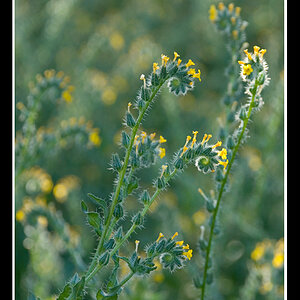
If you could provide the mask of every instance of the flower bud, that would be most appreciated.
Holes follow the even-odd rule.
[[[122,140],[122,145],[126,148],[128,147],[130,142],[130,138],[128,134],[124,131],[122,131],[122,138],[121,142]]]
[[[147,190],[144,190],[142,194],[140,199],[145,205],[149,203],[151,198],[150,197],[150,196]]]
[[[158,177],[157,180],[157,187],[158,189],[162,189],[165,188],[165,182],[163,176],[162,178]]]
[[[181,157],[177,157],[179,158],[175,161],[175,165],[174,163],[176,169],[183,169],[184,165],[183,159]]]
[[[112,165],[113,169],[119,172],[122,168],[122,164],[121,162],[118,154],[113,154],[112,157]]]
[[[141,225],[143,222],[143,218],[140,212],[138,212],[133,218],[132,222],[136,225]]]
[[[114,210],[113,215],[117,220],[123,217],[124,213],[122,206],[119,204],[117,204]]]
[[[132,128],[135,126],[136,122],[134,119],[134,118],[131,113],[127,111],[126,114],[126,122],[127,126],[128,126]]]

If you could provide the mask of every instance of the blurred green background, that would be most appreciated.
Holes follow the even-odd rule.
[[[95,128],[99,128],[101,143],[99,147],[88,148],[84,146],[66,147],[52,155],[36,159],[34,166],[50,177],[54,188],[46,192],[30,189],[30,173],[16,182],[16,211],[20,208],[27,199],[46,198],[47,203],[53,203],[68,225],[76,244],[82,250],[84,263],[88,263],[96,243],[95,236],[87,226],[84,214],[80,210],[80,200],[87,200],[88,191],[106,198],[111,192],[114,177],[109,168],[111,154],[118,151],[123,118],[128,102],[133,100],[140,85],[139,75],[151,73],[153,62],[160,62],[161,53],[173,57],[173,51],[177,51],[185,61],[191,58],[201,70],[201,81],[189,95],[176,97],[163,90],[142,126],[149,133],[154,132],[166,138],[166,156],[162,162],[172,158],[173,152],[183,145],[186,136],[197,129],[200,136],[209,132],[217,142],[219,127],[218,119],[224,114],[224,106],[220,101],[228,83],[224,71],[230,59],[223,38],[208,19],[209,6],[219,2],[198,0],[113,0],[107,1],[79,0],[15,0],[15,100],[25,104],[30,82],[47,69],[62,71],[69,76],[75,88],[72,102],[57,107],[56,113],[49,119],[46,114],[40,126],[56,125],[71,118],[90,120]],[[251,255],[256,243],[267,239],[275,242],[283,237],[283,100],[283,0],[256,1],[245,1],[230,1],[241,8],[241,17],[249,23],[246,32],[250,50],[255,44],[267,49],[265,57],[269,65],[270,85],[263,93],[265,105],[260,113],[256,113],[250,126],[250,138],[242,148],[231,177],[231,188],[224,198],[221,213],[222,234],[214,243],[214,259],[215,287],[212,292],[212,299],[238,299],[253,269]],[[50,299],[77,270],[69,254],[51,226],[47,226],[41,221],[33,225],[16,221],[16,235],[15,294],[17,299],[26,299],[30,290],[43,299]],[[200,186],[207,194],[214,187],[213,174],[205,175],[199,173],[196,168],[189,168],[171,183],[170,189],[162,195],[146,221],[144,230],[131,237],[141,240],[141,248],[158,237],[159,231],[171,236],[176,231],[196,251],[201,225],[207,216],[204,207],[204,201],[197,190]],[[162,271],[158,271],[145,280],[137,279],[128,286],[123,299],[195,299],[199,293],[193,286],[192,279],[197,264],[201,265],[201,257],[195,254],[187,267],[172,274]],[[275,299],[272,293],[282,298],[282,272],[280,279],[272,279],[273,289],[257,290],[253,299]],[[140,187],[148,187],[158,173],[159,163],[151,168],[140,171]],[[138,209],[136,199],[131,196],[126,203],[129,216]],[[59,199],[53,190],[57,184],[65,185],[67,196]],[[16,131],[20,131],[19,111],[16,110]]]

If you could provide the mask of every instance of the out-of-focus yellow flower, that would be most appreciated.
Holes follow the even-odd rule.
[[[109,87],[105,88],[102,94],[101,100],[105,103],[103,104],[110,105],[114,104],[117,98],[117,94],[115,90],[113,88]]]
[[[98,145],[99,147],[102,141],[99,135],[99,130],[100,129],[96,128],[89,134],[89,140],[93,145],[98,147]]]
[[[157,283],[159,283],[163,282],[164,278],[165,278],[162,272],[155,272],[153,276],[153,280]]]
[[[50,193],[53,187],[53,183],[50,176],[43,176],[41,179],[40,186],[41,184],[41,190],[45,193]]]
[[[59,183],[55,185],[53,189],[53,193],[55,197],[58,202],[64,202],[66,199],[68,195],[68,191],[67,187],[63,184],[61,183]]]
[[[63,90],[62,97],[67,103],[71,103],[73,100],[73,98],[71,94],[68,90],[65,90],[64,92]]]
[[[275,268],[279,268],[283,265],[284,261],[284,254],[282,253],[276,253],[274,256],[273,261],[272,259],[272,264]]]
[[[115,32],[109,37],[109,41],[112,48],[116,50],[120,50],[123,48],[125,41],[124,43],[124,39],[123,37],[120,33],[116,32]]]
[[[265,245],[262,241],[261,243],[258,243],[255,248],[251,253],[251,259],[255,261],[256,261],[260,260],[263,256],[264,255],[266,246]]]
[[[21,209],[17,211],[15,217],[17,221],[22,222],[25,218],[25,214],[23,210]]]
[[[45,228],[46,227],[48,226],[48,221],[46,217],[44,216],[38,216],[37,219],[38,224]]]
[[[204,224],[204,223],[206,219],[206,214],[204,210],[200,210],[196,212],[195,212],[192,217],[193,220],[196,225],[200,225]]]
[[[162,159],[166,154],[165,148],[159,148],[160,153],[159,154],[160,158]]]
[[[209,19],[213,22],[216,20],[217,16],[217,10],[215,5],[211,5],[209,11]]]

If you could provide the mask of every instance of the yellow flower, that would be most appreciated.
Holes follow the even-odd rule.
[[[279,268],[283,265],[284,261],[284,254],[282,253],[276,253],[274,256],[273,261],[272,259],[272,264],[275,268]]]
[[[259,46],[255,46],[253,48],[254,50],[254,54],[257,55],[258,55],[260,48]]]
[[[169,59],[170,58],[165,55],[163,53],[161,56],[162,61],[162,65],[166,66],[167,63]]]
[[[223,160],[227,159],[227,150],[224,148],[223,147],[221,151],[218,151],[218,156],[219,156],[223,159],[225,159]]]
[[[223,142],[219,141],[214,145],[212,147],[213,149],[222,145],[222,143]]]
[[[195,65],[195,64],[190,58],[188,62],[186,65],[187,68],[191,66],[191,65]]]
[[[177,240],[176,245],[181,246],[183,245],[184,241],[178,241]]]
[[[72,95],[71,94],[68,90],[65,90],[64,92],[63,90],[62,97],[66,102],[71,103],[73,99]]]
[[[180,57],[180,56],[177,52],[174,51],[174,57],[173,61],[174,61],[178,58],[176,57]]]
[[[132,105],[132,103],[130,101],[128,104],[128,112],[130,112],[130,108]]]
[[[233,38],[236,39],[238,38],[238,31],[237,30],[233,30],[232,33]]]
[[[253,72],[253,68],[252,68],[251,64],[245,64],[243,67],[243,75],[247,75],[248,76]]]
[[[265,245],[262,243],[258,243],[255,248],[251,253],[251,259],[255,261],[256,261],[260,260],[263,256],[265,252]]]
[[[65,201],[68,195],[68,191],[67,187],[63,184],[61,183],[59,183],[55,185],[53,189],[53,193],[57,201],[62,203],[63,202]]]
[[[201,74],[200,69],[198,69],[198,73],[193,74],[193,78],[198,78],[199,80],[200,81],[201,81],[200,74]]]
[[[219,10],[222,10],[220,11],[224,10],[225,6],[223,2],[220,2],[218,5]]]
[[[181,63],[183,61],[180,59],[178,59],[177,64],[178,67]]]
[[[205,133],[201,143],[203,146],[204,143],[209,141],[209,139],[213,136],[210,134],[208,135],[206,134]]]
[[[194,68],[193,68],[189,69],[189,71],[187,73],[187,74],[192,75],[196,74],[196,72]]]
[[[147,137],[147,133],[143,131],[141,133],[142,142],[143,144],[146,137]]]
[[[184,257],[185,256],[190,260],[191,259],[193,250],[192,249],[186,252],[183,252]]]
[[[159,143],[164,143],[168,141],[162,136],[160,136]]]
[[[25,216],[25,215],[24,211],[20,209],[20,211],[19,209],[16,213],[16,217],[15,215],[16,220],[20,222],[24,220]]]
[[[169,165],[162,165],[162,170],[160,178],[161,177],[162,177],[164,173],[168,166]]]
[[[228,6],[228,11],[231,13],[232,12],[234,8],[234,4],[232,3],[231,2]]]
[[[193,139],[191,144],[191,148],[193,148],[193,146],[196,142],[196,138],[198,133],[198,131],[193,131],[193,136],[194,134]]]
[[[218,162],[220,163],[218,164],[223,165],[224,169],[225,170],[228,164],[228,158],[225,162],[221,161]]]
[[[161,233],[159,233],[158,240],[157,238],[156,242],[160,242],[158,241],[163,237],[165,236]]]
[[[157,70],[159,69],[159,67],[157,63],[153,63],[153,72],[155,75],[156,71]]]
[[[98,131],[99,131],[98,129],[94,129],[89,135],[89,141],[95,146],[100,146],[100,145],[102,141],[99,135]]]
[[[261,56],[262,58],[263,56],[267,51],[266,49],[261,49],[259,52]]]
[[[142,74],[141,73],[140,80],[143,80],[144,84],[145,89],[146,87],[146,81],[145,76],[146,75]]]
[[[151,140],[153,140],[155,137],[156,133],[152,133],[149,135]]]
[[[236,17],[237,16],[239,16],[241,11],[241,8],[240,7],[236,7],[235,10]]]
[[[177,235],[178,237],[178,232],[175,232],[171,239],[172,241]]]
[[[243,61],[239,61],[237,62],[241,65],[244,65],[246,63]]]
[[[251,55],[248,51],[248,49],[245,49],[244,52],[247,56],[249,60],[252,60],[252,56]]]
[[[209,18],[212,22],[216,20],[217,16],[217,10],[215,5],[211,5],[209,11]]]
[[[189,244],[188,244],[184,246],[181,248],[187,250],[189,249]]]
[[[135,244],[136,248],[135,246],[135,252],[137,252],[140,241],[139,240],[135,240]]]
[[[188,149],[187,145],[190,140],[191,140],[191,136],[187,136],[185,144],[183,147],[183,150],[180,156],[181,157]]]
[[[159,155],[161,159],[165,156],[165,148],[159,148],[160,152]]]

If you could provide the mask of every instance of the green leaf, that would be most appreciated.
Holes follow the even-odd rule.
[[[96,196],[91,193],[88,193],[88,196],[92,199],[96,201],[96,202],[105,213],[107,209],[107,205],[106,201]]]
[[[70,283],[69,283],[67,284],[66,284],[62,292],[60,293],[58,298],[56,299],[59,300],[67,300],[67,298],[71,295],[72,291],[72,287]]]
[[[87,212],[86,215],[87,213],[87,218],[90,225],[96,229],[99,229],[101,224],[101,219],[98,213],[94,212]]]
[[[83,295],[81,294],[83,294],[83,290],[85,285],[85,276],[83,276],[79,282],[74,286],[72,296],[75,296],[74,300],[81,300]]]
[[[81,203],[81,210],[85,213],[89,212],[88,211],[88,208],[85,202],[82,200]]]

